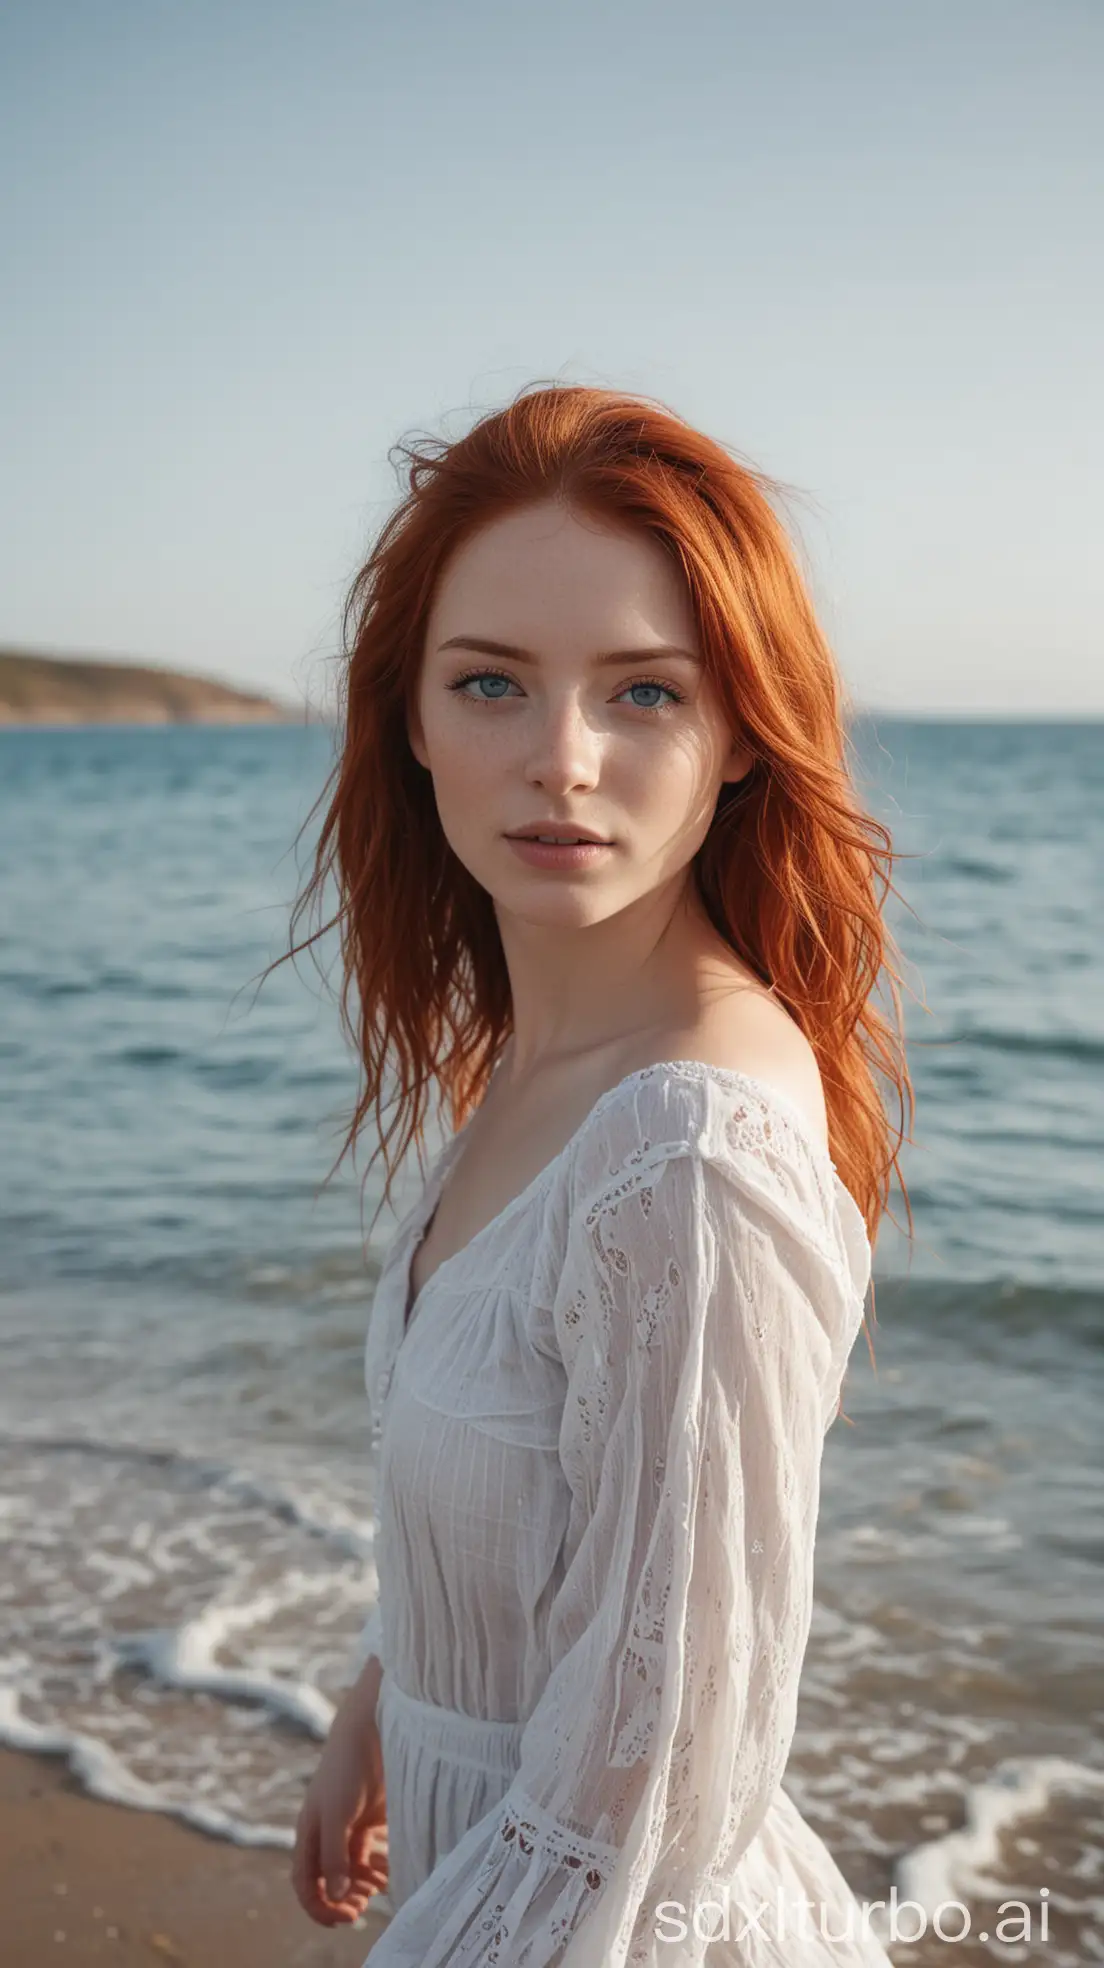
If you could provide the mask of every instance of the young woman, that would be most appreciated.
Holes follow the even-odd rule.
[[[874,1069],[913,1099],[898,1038],[869,1003],[890,946],[875,893],[892,852],[884,828],[859,810],[845,762],[840,681],[762,478],[661,406],[599,389],[532,388],[461,438],[409,451],[409,489],[350,594],[343,744],[306,901],[336,877],[348,1012],[366,1075],[348,1142],[374,1106],[385,1161],[396,1125],[418,1143],[428,1088],[445,1095],[455,1131],[388,1249],[371,1316],[366,1367],[379,1444],[379,1603],[300,1815],[293,1875],[302,1906],[323,1924],[354,1920],[384,1885],[395,1913],[372,1950],[373,1968],[605,1968],[632,1963],[888,1963],[839,1869],[782,1789],[810,1620],[822,1445],[863,1315],[877,1226],[896,1159]],[[385,1068],[398,1068],[398,1115],[382,1129]]]

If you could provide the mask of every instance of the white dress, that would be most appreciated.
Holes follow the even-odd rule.
[[[411,1263],[466,1131],[452,1135],[388,1249],[370,1321],[365,1364],[379,1453],[378,1600],[359,1648],[382,1662],[378,1715],[387,1794],[391,1920],[371,1951],[371,1968],[617,1968],[622,1964],[890,1968],[838,1866],[782,1788],[810,1620],[822,1446],[862,1316],[872,1257],[860,1210],[794,1104],[759,1079],[696,1061],[670,1061],[633,1073],[601,1097],[563,1151],[485,1228],[430,1276],[406,1325]]]

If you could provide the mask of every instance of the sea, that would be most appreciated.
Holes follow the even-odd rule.
[[[307,871],[335,735],[310,726],[5,729],[0,746],[0,1742],[65,1760],[85,1790],[240,1843],[286,1847],[375,1590],[373,1465],[362,1357],[382,1251],[423,1180],[415,1150],[377,1221],[383,1170],[367,1148],[335,1168],[359,1077],[338,1013],[337,950],[331,940],[263,975],[288,944],[289,909]],[[861,718],[849,734],[857,789],[900,854],[884,913],[900,949],[901,999],[917,1105],[900,1159],[914,1221],[896,1184],[875,1250],[874,1291],[825,1448],[813,1624],[786,1787],[864,1900],[911,1901],[924,1914],[901,1912],[894,1961],[1071,1963],[1104,1962],[1104,1030],[1104,725]],[[427,1157],[443,1140],[439,1111],[426,1134]]]

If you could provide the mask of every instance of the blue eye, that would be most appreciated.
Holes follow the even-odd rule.
[[[473,683],[510,683],[510,677],[505,677],[499,669],[469,669],[465,677],[457,677],[457,681],[448,686],[451,691],[464,691],[464,684]],[[502,697],[506,697],[506,691],[494,691],[490,697],[473,697],[467,701],[473,705],[494,705]]]
[[[467,685],[473,683],[499,684],[504,687],[489,694],[480,693],[467,699],[472,702],[485,704],[503,700],[513,680],[501,672],[490,669],[472,669],[456,679],[447,686],[452,692],[465,693]],[[639,679],[623,687],[619,697],[634,691],[662,692],[668,701],[642,705],[636,704],[631,707],[652,714],[663,714],[686,701],[683,694],[674,687],[657,679]]]
[[[625,687],[629,691],[666,691],[669,687],[658,683],[638,682]],[[659,710],[667,707],[661,704],[649,704],[647,705],[636,705],[636,708],[646,710]]]

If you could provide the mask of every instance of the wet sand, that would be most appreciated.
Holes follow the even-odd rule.
[[[359,1928],[322,1929],[299,1908],[289,1881],[290,1853],[268,1849],[244,1849],[204,1836],[167,1818],[90,1799],[76,1788],[62,1761],[0,1750],[0,1960],[5,1968],[58,1968],[65,1963],[110,1962],[117,1968],[309,1968],[360,1968],[387,1919],[368,1912]]]

